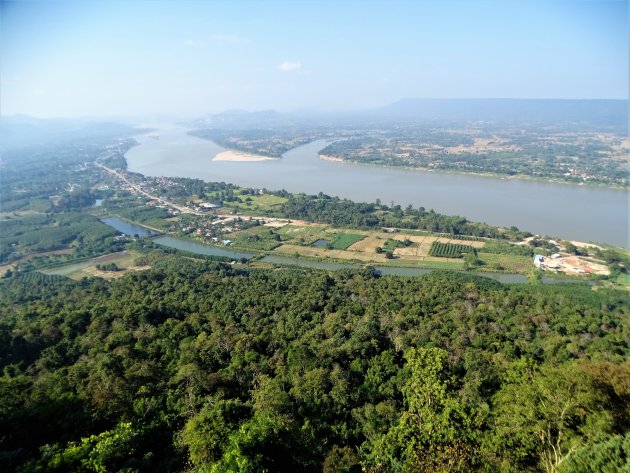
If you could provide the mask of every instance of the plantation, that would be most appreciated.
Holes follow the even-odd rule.
[[[464,254],[475,252],[474,248],[468,245],[457,244],[449,243],[443,243],[436,241],[434,241],[431,246],[429,252],[429,256],[447,258],[463,258]]]
[[[4,262],[14,260],[31,253],[49,251],[64,248],[76,241],[83,243],[89,246],[115,235],[115,230],[99,221],[94,217],[85,213],[69,213],[30,216],[18,219],[9,220],[2,223],[2,232],[0,236],[0,262]]]

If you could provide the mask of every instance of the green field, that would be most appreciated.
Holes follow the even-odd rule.
[[[353,244],[365,238],[365,236],[363,235],[348,233],[341,234],[335,234],[334,240],[332,241],[331,245],[334,249],[345,250]]]
[[[462,271],[464,268],[463,262],[457,261],[438,261],[432,260],[412,261],[401,259],[395,259],[377,263],[380,266],[408,268],[422,268],[431,269]]]

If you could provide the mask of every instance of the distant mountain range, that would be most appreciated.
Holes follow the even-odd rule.
[[[393,118],[437,119],[450,120],[499,121],[549,123],[561,124],[566,123],[587,123],[596,125],[613,126],[626,124],[628,119],[628,100],[584,100],[506,99],[403,99],[392,104],[369,111],[368,115]]]
[[[219,128],[247,128],[265,126],[269,127],[278,126],[287,126],[297,118],[302,122],[306,115],[296,115],[292,113],[283,113],[273,110],[253,111],[253,112],[237,109],[232,109],[216,114],[211,114],[184,124],[194,128],[206,128],[210,127]]]
[[[118,123],[75,119],[42,119],[20,114],[6,117],[0,117],[0,149],[4,149],[17,146],[23,146],[65,141],[73,139],[84,139],[131,134],[136,132],[135,128]]]
[[[514,123],[580,127],[621,132],[628,132],[628,100],[496,99],[427,99],[407,98],[385,106],[362,111],[325,112],[299,111],[284,113],[273,110],[266,110],[250,112],[243,110],[229,110],[181,123],[187,127],[198,128],[245,129],[302,126],[347,126],[404,121],[426,121]],[[40,144],[71,139],[97,137],[141,133],[132,126],[133,120],[118,118],[104,120],[92,119],[43,119],[22,115],[0,116],[0,149],[31,144]]]
[[[597,128],[613,128],[628,129],[628,100],[570,100],[548,99],[425,99],[407,98],[385,106],[363,111],[318,113],[305,111],[285,113],[269,110],[250,112],[242,110],[230,110],[200,118],[186,124],[196,128],[241,128],[287,126],[308,122],[312,124],[333,124],[338,122],[362,124],[362,122],[411,120],[424,121],[436,120],[441,121],[463,121],[560,125],[578,125]]]

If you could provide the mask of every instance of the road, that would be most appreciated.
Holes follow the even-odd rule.
[[[175,209],[183,213],[201,216],[205,216],[205,213],[199,212],[186,206],[179,205],[163,199],[157,196],[152,195],[145,191],[137,185],[128,180],[126,176],[115,169],[109,168],[97,162],[94,164],[109,173],[110,173],[123,182],[132,190],[137,193],[145,196],[160,203],[161,204]]]

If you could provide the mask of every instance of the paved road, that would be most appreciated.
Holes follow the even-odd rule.
[[[128,180],[126,176],[115,169],[109,168],[99,163],[94,164],[107,172],[113,175],[126,184],[129,188],[138,193],[158,202],[163,205],[171,207],[183,213],[192,214],[200,216],[207,215],[204,213],[196,211],[186,206],[179,205],[150,194],[135,184]]]

